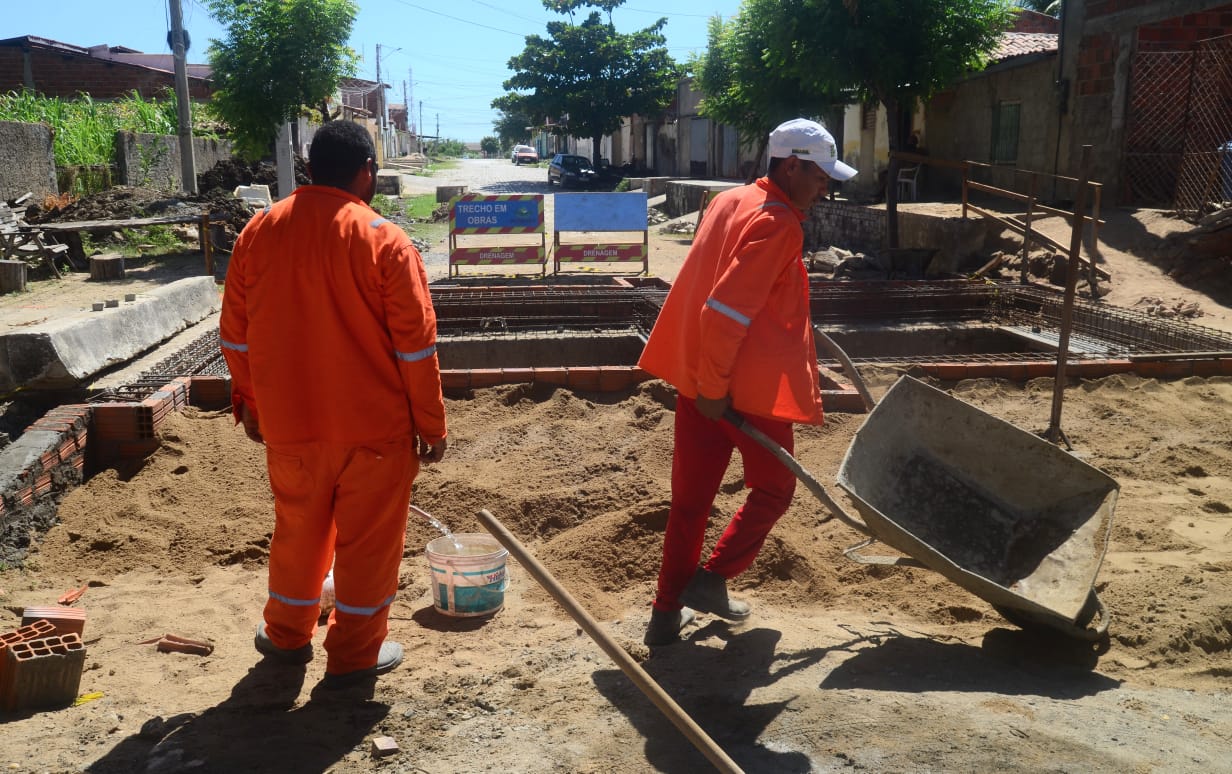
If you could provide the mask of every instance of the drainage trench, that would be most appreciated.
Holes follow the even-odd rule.
[[[641,287],[579,286],[509,287],[433,287],[433,297],[438,319],[438,351],[446,387],[480,387],[498,383],[540,380],[588,389],[619,388],[647,378],[635,365],[666,294],[666,286]],[[934,282],[821,282],[811,285],[811,316],[858,364],[935,366],[940,379],[979,375],[1019,378],[1050,373],[1059,339],[1062,298],[1058,294],[1031,287],[951,280]],[[1134,370],[1151,372],[1150,363],[1170,363],[1160,375],[1232,373],[1232,334],[1083,300],[1075,303],[1068,361],[1080,377],[1085,363],[1097,374]],[[215,330],[157,365],[133,383],[98,396],[100,400],[142,400],[176,377],[227,374]],[[983,366],[970,374],[941,366]],[[838,371],[838,364],[819,356],[824,367]],[[1013,365],[1034,364],[1029,374]]]

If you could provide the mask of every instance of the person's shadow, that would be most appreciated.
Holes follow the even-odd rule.
[[[830,649],[819,648],[783,655],[775,653],[781,632],[765,628],[731,631],[726,624],[715,621],[695,632],[688,640],[657,651],[642,667],[677,703],[743,770],[751,772],[810,772],[810,758],[802,752],[772,750],[757,741],[765,729],[789,706],[790,700],[751,705],[747,700],[755,689],[771,685],[791,673],[812,666],[826,656]],[[620,670],[600,670],[592,676],[598,690],[625,715],[645,739],[645,759],[658,771],[685,772],[710,770],[710,764],[696,748],[682,743],[681,734]],[[711,637],[724,640],[724,648],[694,647],[689,644]]]
[[[203,774],[243,772],[326,772],[353,750],[389,712],[389,705],[370,701],[376,679],[340,692],[314,691],[308,704],[295,708],[306,674],[302,666],[284,666],[265,660],[258,662],[234,687],[228,699],[200,713],[185,713],[168,718],[156,717],[147,721],[138,732],[126,738],[84,771],[94,774],[117,774],[138,771],[191,771]]]

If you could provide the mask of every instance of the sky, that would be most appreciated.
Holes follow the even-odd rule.
[[[381,80],[391,85],[389,103],[411,102],[411,122],[421,124],[424,133],[446,137],[472,143],[494,133],[491,101],[504,93],[501,83],[513,74],[506,67],[508,60],[523,50],[527,34],[546,35],[546,23],[569,18],[545,10],[540,0],[361,0],[349,44],[362,56],[358,77],[376,81],[378,45],[380,49]],[[29,35],[85,47],[102,44],[122,46],[148,53],[167,53],[168,0],[0,0],[0,39]],[[668,21],[664,29],[670,55],[681,63],[707,46],[707,19],[715,14],[728,18],[738,12],[742,0],[627,0],[611,17],[622,33],[646,27],[664,16]],[[224,30],[210,17],[202,0],[181,0],[185,26],[192,40],[188,58],[191,63],[205,63],[208,40],[221,37]]]

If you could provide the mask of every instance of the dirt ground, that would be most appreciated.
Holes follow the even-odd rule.
[[[1121,488],[1107,554],[1095,588],[1113,619],[1105,647],[1015,628],[979,599],[929,570],[858,565],[841,554],[861,536],[830,518],[803,487],[754,566],[732,585],[755,609],[742,626],[701,615],[682,643],[650,651],[642,645],[668,508],[673,398],[670,389],[654,381],[620,394],[588,394],[547,387],[505,386],[449,396],[450,453],[417,480],[413,501],[458,532],[480,531],[474,512],[491,511],[746,772],[929,771],[1228,772],[1232,754],[1232,378],[1171,381],[1114,376],[1067,387],[1062,425],[1080,458],[1116,478]],[[705,770],[707,763],[514,560],[503,611],[484,619],[452,619],[433,610],[424,545],[439,533],[411,517],[399,593],[391,612],[391,636],[406,645],[406,662],[367,693],[313,694],[324,667],[322,653],[304,669],[263,665],[250,643],[263,600],[272,508],[262,454],[224,414],[188,410],[167,421],[162,448],[135,470],[103,471],[64,498],[58,524],[23,568],[0,571],[0,629],[17,623],[23,605],[50,604],[65,590],[85,584],[87,665],[79,693],[96,698],[60,711],[0,715],[0,767],[22,772],[469,772],[687,772]],[[1021,384],[992,379],[932,384],[1033,433],[1048,427],[1052,380]],[[1232,330],[1229,308],[1172,281],[1140,256],[1111,246],[1104,252],[1120,304],[1146,295],[1197,300],[1206,314],[1197,323]],[[863,415],[830,414],[825,425],[797,430],[797,457],[830,484]],[[740,464],[734,463],[717,500],[708,547],[743,498]],[[212,641],[212,656],[161,653],[143,642],[167,633]],[[651,273],[673,277],[688,243],[654,235]],[[1173,229],[1161,216],[1126,214],[1146,235]],[[900,374],[871,368],[865,375],[879,397]],[[370,743],[393,736],[402,751],[376,760]]]

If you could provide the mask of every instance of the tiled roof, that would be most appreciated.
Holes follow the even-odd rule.
[[[1059,38],[1058,34],[1044,33],[1030,33],[1006,32],[1001,35],[998,45],[991,54],[991,61],[999,62],[1020,56],[1037,53],[1057,51]]]

